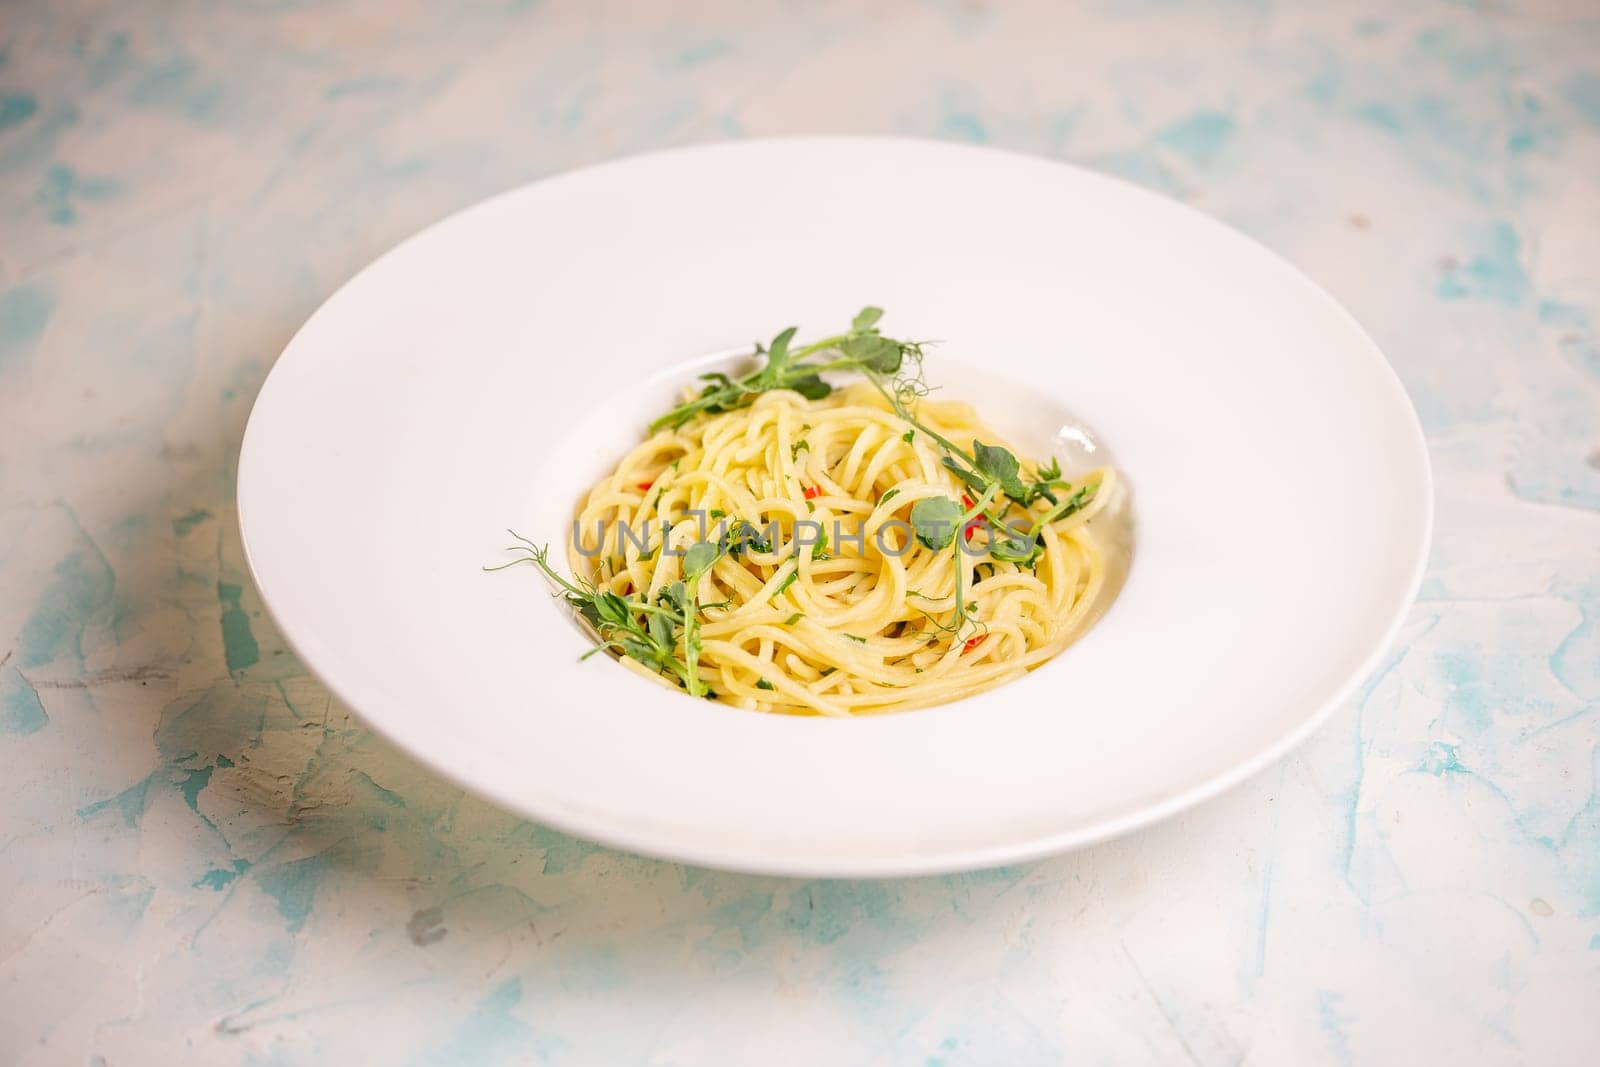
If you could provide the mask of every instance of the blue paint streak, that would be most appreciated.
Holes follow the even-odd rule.
[[[396,793],[380,785],[364,772],[356,771],[354,775],[355,782],[361,786],[383,806],[378,808],[368,808],[365,813],[365,823],[373,830],[383,832],[388,829],[389,813],[386,809],[404,809],[406,805],[404,800]]]
[[[605,850],[600,846],[528,821],[523,821],[504,836],[506,847],[529,847],[542,851],[542,872],[547,875],[559,875],[578,869],[588,857]]]
[[[1586,919],[1600,914],[1600,787],[1592,787],[1588,803],[1571,821],[1563,834],[1559,854],[1566,867],[1572,887],[1581,900],[1578,914]],[[1600,748],[1591,757],[1593,781],[1600,781]]]
[[[987,144],[990,140],[990,133],[982,120],[975,112],[947,102],[944,108],[937,131],[939,136],[946,139],[975,144]]]
[[[1415,46],[1424,58],[1441,62],[1459,79],[1469,80],[1498,71],[1505,65],[1505,54],[1494,40],[1478,43],[1464,39],[1459,29],[1454,25],[1433,27],[1420,31],[1414,39]]]
[[[19,736],[35,733],[46,726],[49,720],[36,689],[14,668],[9,666],[0,671],[0,733]]]
[[[202,509],[197,509],[173,521],[172,526],[174,536],[180,539],[201,523],[212,517],[209,511]]]
[[[1587,311],[1578,305],[1552,300],[1545,300],[1540,302],[1538,309],[1540,321],[1547,325],[1565,327],[1575,329],[1588,329],[1590,321]]]
[[[224,868],[211,868],[190,884],[193,889],[206,888],[216,891],[220,891],[251,867],[250,861],[243,859],[237,859],[233,861],[232,869]]]
[[[79,176],[70,166],[54,165],[46,172],[43,184],[35,195],[35,200],[45,207],[50,221],[59,226],[73,226],[79,219],[77,204],[81,201],[99,202],[115,198],[122,190],[121,184],[110,179]]]
[[[113,573],[98,551],[74,551],[54,567],[55,579],[39,599],[33,612],[25,622],[19,636],[19,663],[23,668],[51,663],[69,647],[81,661],[81,637],[84,629],[96,614],[110,605],[114,588]]]
[[[1348,1028],[1350,1020],[1342,1011],[1342,997],[1336,992],[1319,989],[1316,994],[1317,1013],[1319,1026],[1329,1043],[1331,1051],[1340,1063],[1349,1063],[1351,1058]]]
[[[135,83],[127,97],[133,105],[167,111],[195,121],[205,121],[215,117],[220,108],[223,93],[216,82],[201,82],[199,66],[189,56],[179,55],[148,68]]]
[[[242,607],[243,588],[237,584],[218,582],[217,589],[220,608],[219,621],[224,643],[225,659],[230,672],[246,669],[259,662],[259,645],[253,633],[248,616]]]
[[[91,54],[85,53],[83,57],[90,86],[99,89],[126,74],[132,67],[129,45],[130,39],[126,32],[118,31],[108,35],[102,47]]]
[[[329,862],[324,852],[303,859],[285,863],[256,874],[256,882],[266,894],[275,900],[279,914],[285,919],[290,933],[297,933],[305,926],[313,907],[315,895],[328,870]]]
[[[1356,116],[1371,125],[1390,133],[1398,134],[1403,131],[1403,125],[1397,114],[1386,105],[1374,103],[1363,106],[1356,111]]]
[[[1415,769],[1439,778],[1448,773],[1463,772],[1464,768],[1458,759],[1456,746],[1443,742],[1435,741],[1430,744],[1428,751]]]
[[[1482,733],[1492,725],[1493,718],[1487,697],[1481,657],[1461,652],[1439,652],[1436,657],[1440,673],[1452,688],[1446,699],[1447,710],[1455,713],[1451,720],[1468,733]]]
[[[55,299],[51,293],[35,286],[25,285],[0,293],[0,373],[4,372],[6,365],[14,359],[19,358],[35,344],[42,335],[54,311]]]
[[[1520,304],[1531,288],[1531,283],[1520,261],[1521,241],[1513,227],[1507,222],[1497,222],[1491,226],[1483,242],[1485,247],[1465,264],[1448,269],[1441,276],[1436,287],[1436,295],[1443,300],[1470,299],[1488,300],[1513,306]]]
[[[33,96],[25,93],[0,93],[0,134],[25,122],[37,112],[37,101]]]
[[[121,814],[126,827],[133,828],[137,826],[148,805],[150,787],[154,776],[148,776],[139,782],[118,794],[105,800],[95,802],[78,809],[77,814],[80,819],[88,820],[108,808],[115,807]]]
[[[215,768],[209,767],[184,771],[179,786],[186,803],[192,810],[198,813],[198,795],[208,785]]]
[[[1338,71],[1329,69],[1321,72],[1307,82],[1302,91],[1306,97],[1317,103],[1326,105],[1332,102],[1337,96],[1341,85],[1342,79]]]
[[[1600,616],[1600,578],[1575,588],[1555,587],[1579,612],[1579,622],[1561,641],[1548,658],[1551,673],[1570,691],[1582,699],[1589,701],[1600,700],[1600,625],[1596,621]]]
[[[832,944],[862,925],[880,923],[892,917],[894,900],[888,889],[879,883],[836,881],[810,882],[793,893],[783,917],[786,927],[807,942],[820,946]]]
[[[524,991],[520,977],[512,977],[496,985],[461,1023],[446,1044],[418,1062],[435,1063],[485,1064],[547,1057],[563,1048],[564,1042],[538,1033],[515,1016],[514,1009],[522,1002]]]
[[[1221,155],[1235,135],[1236,124],[1232,117],[1222,112],[1208,110],[1197,112],[1162,129],[1156,135],[1156,140],[1199,166],[1208,166]]]
[[[1563,91],[1563,97],[1583,121],[1592,126],[1600,127],[1600,74],[1586,72],[1577,76],[1567,83]]]

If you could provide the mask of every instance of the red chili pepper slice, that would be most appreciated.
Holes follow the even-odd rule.
[[[988,635],[984,634],[967,640],[963,648],[963,654],[971,651],[984,641]]]
[[[820,495],[820,487],[815,486],[811,486],[804,489],[803,495],[805,499],[810,500],[815,498]]]
[[[639,482],[637,488],[641,491],[646,491],[650,490],[654,483],[653,481]]]

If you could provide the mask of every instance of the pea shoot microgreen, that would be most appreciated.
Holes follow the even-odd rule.
[[[697,603],[699,583],[725,553],[723,545],[700,541],[686,550],[682,559],[682,579],[664,585],[653,602],[623,597],[586,581],[571,582],[548,563],[548,548],[512,532],[518,543],[510,548],[519,557],[488,570],[497,570],[521,564],[533,564],[599,637],[599,643],[581,658],[603,651],[615,651],[677,681],[689,694],[705,698],[713,694],[699,677],[698,660],[703,647],[700,635],[704,608],[717,606]]]
[[[812,400],[827,396],[833,388],[819,376],[826,372],[852,370],[877,375],[898,375],[907,359],[920,366],[922,344],[899,341],[884,337],[875,326],[883,311],[869,306],[856,315],[849,330],[791,351],[796,327],[785,329],[764,346],[757,344],[754,355],[766,359],[763,367],[738,379],[720,371],[701,375],[706,384],[699,395],[656,418],[648,425],[651,433],[666,427],[677,429],[699,415],[730,411],[749,404],[756,395],[774,389],[790,389]]]
[[[877,327],[883,310],[867,306],[856,315],[847,331],[794,348],[795,328],[787,328],[753,352],[763,362],[756,370],[737,378],[722,372],[705,373],[701,393],[651,421],[650,431],[682,427],[697,417],[740,409],[768,390],[788,389],[812,400],[827,396],[834,388],[821,375],[833,372],[857,372],[877,390],[907,427],[900,439],[914,444],[919,433],[941,451],[940,462],[971,494],[958,501],[946,495],[919,498],[909,511],[910,528],[917,541],[933,551],[954,550],[957,576],[952,620],[943,622],[924,612],[935,631],[959,638],[970,628],[987,631],[963,589],[969,572],[975,585],[985,578],[980,568],[969,569],[964,543],[980,526],[988,530],[989,577],[996,562],[1032,569],[1044,552],[1042,529],[1085,508],[1093,500],[1096,485],[1074,486],[1063,478],[1058,461],[1034,466],[1031,477],[1014,452],[975,439],[968,450],[919,420],[913,405],[929,391],[921,377],[925,343],[886,338]],[[682,555],[680,579],[664,586],[652,601],[622,597],[585,580],[570,582],[549,565],[547,549],[516,534],[518,558],[491,570],[526,562],[535,565],[597,635],[600,644],[584,656],[603,650],[615,651],[671,678],[694,696],[715,697],[699,675],[704,611],[728,605],[700,603],[699,585],[721,559],[773,551],[773,545],[751,522],[736,519],[716,541],[692,544]],[[826,533],[811,551],[813,561],[829,559]],[[770,596],[773,601],[797,580],[798,568],[787,575]],[[791,445],[792,462],[811,447],[803,437]],[[661,489],[660,480],[641,486],[646,497]],[[880,507],[900,491],[891,488],[877,500]],[[782,623],[793,627],[803,616],[796,612]],[[711,519],[724,518],[722,510],[711,510]],[[906,595],[934,599],[909,589]],[[774,688],[763,678],[757,688]],[[864,644],[865,638],[843,635]]]

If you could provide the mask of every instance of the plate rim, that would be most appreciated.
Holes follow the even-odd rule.
[[[289,338],[264,377],[240,440],[235,496],[243,554],[264,609],[297,661],[385,743],[454,785],[507,811],[577,837],[639,856],[740,873],[796,877],[887,878],[963,872],[1032,861],[1121,837],[1186,811],[1228,791],[1278,761],[1322,727],[1375,672],[1393,646],[1414,605],[1429,564],[1437,506],[1431,459],[1420,417],[1391,361],[1351,312],[1313,277],[1257,238],[1189,204],[1105,172],[1068,161],[1022,151],[926,138],[845,134],[712,139],[607,158],[517,184],[449,212],[410,233],[371,259],[333,288]],[[1402,594],[1395,598],[1382,633],[1373,638],[1362,661],[1329,696],[1291,727],[1223,770],[1154,801],[1132,803],[1127,811],[1056,833],[1030,833],[980,846],[902,850],[870,855],[841,850],[834,859],[791,859],[779,854],[752,855],[737,849],[689,843],[645,820],[634,825],[577,808],[534,811],[525,799],[509,795],[492,783],[479,781],[409,744],[376,715],[369,716],[308,655],[293,634],[258,566],[246,516],[252,436],[260,437],[259,404],[286,355],[331,305],[368,273],[424,237],[466,215],[487,210],[530,189],[659,158],[775,145],[802,146],[844,145],[893,146],[984,154],[1030,165],[1049,164],[1164,206],[1247,244],[1298,279],[1315,298],[1353,330],[1381,371],[1382,388],[1399,403],[1422,491],[1412,563]]]

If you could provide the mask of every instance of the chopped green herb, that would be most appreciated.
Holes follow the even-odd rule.
[[[802,613],[796,612],[785,619],[783,625],[788,626],[792,626],[804,617]]]
[[[912,443],[914,439],[914,430],[907,430],[901,437],[902,440],[907,443]]]
[[[769,691],[775,690],[775,686],[770,682],[764,678],[762,678],[756,683],[756,688]]]
[[[766,553],[772,550],[771,544],[749,520],[740,519],[731,524],[721,541],[723,550],[736,559],[746,551]]]
[[[792,585],[798,578],[798,569],[790,572],[774,591],[768,599],[774,599],[780,595]]]
[[[878,502],[880,506],[898,494],[900,489],[896,488],[892,488],[888,490],[880,497]]]

